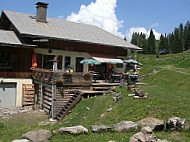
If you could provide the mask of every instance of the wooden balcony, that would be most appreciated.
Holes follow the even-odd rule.
[[[81,73],[72,73],[58,72],[54,72],[50,70],[40,69],[35,69],[34,71],[33,69],[33,74],[32,76],[34,80],[34,81],[41,82],[48,84],[55,84],[60,87],[65,86],[84,85],[88,86],[92,85],[93,81],[93,79],[92,74],[86,73],[87,74]]]

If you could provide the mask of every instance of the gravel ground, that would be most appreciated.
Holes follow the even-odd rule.
[[[26,112],[34,110],[32,108],[28,108],[16,107],[0,107],[0,118],[5,119],[9,118],[14,114],[15,114]]]

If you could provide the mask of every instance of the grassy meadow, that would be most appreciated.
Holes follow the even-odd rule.
[[[15,139],[19,139],[22,134],[32,130],[41,128],[44,129],[48,129],[52,131],[61,127],[67,126],[82,125],[90,130],[90,125],[99,124],[112,125],[123,120],[131,121],[135,122],[147,117],[153,117],[167,121],[171,117],[177,116],[186,119],[187,128],[190,126],[190,51],[176,54],[163,55],[156,59],[155,55],[138,55],[138,61],[143,64],[143,68],[140,73],[140,75],[146,75],[145,79],[143,82],[148,84],[140,87],[148,94],[148,99],[142,100],[135,100],[131,97],[127,97],[128,94],[133,92],[128,91],[127,87],[120,88],[116,88],[116,92],[122,92],[122,100],[117,103],[112,102],[113,95],[111,94],[91,98],[82,100],[63,121],[60,122],[53,125],[42,126],[38,126],[38,122],[46,119],[44,117],[36,118],[36,120],[23,119],[23,116],[14,116],[3,123],[0,123],[0,141],[10,141]],[[118,142],[127,142],[131,136],[137,132],[120,133],[116,132],[108,133],[93,133],[89,132],[89,134],[74,135],[60,134],[53,135],[53,137],[49,140],[53,142],[58,142],[62,141],[67,142],[106,142],[110,140]],[[190,130],[186,128],[181,132],[169,132],[165,131],[159,132],[155,132],[156,136],[161,139],[166,139],[173,142],[190,142]],[[110,107],[114,108],[102,117],[100,115],[105,112]],[[156,71],[158,72],[155,74],[150,74]],[[147,105],[151,105],[148,110]]]

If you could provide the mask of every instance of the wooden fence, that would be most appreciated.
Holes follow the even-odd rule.
[[[35,93],[34,84],[23,84],[22,87],[22,104],[23,108],[25,106],[34,106],[35,104]]]

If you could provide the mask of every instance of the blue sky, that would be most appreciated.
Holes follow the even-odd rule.
[[[72,21],[85,23],[89,24],[93,24],[110,32],[116,35],[121,37],[126,36],[129,41],[131,36],[134,31],[139,32],[144,32],[148,35],[151,28],[154,29],[154,32],[157,38],[159,38],[161,32],[162,34],[166,33],[173,32],[174,28],[178,26],[181,23],[185,24],[190,18],[190,0],[42,0],[45,2],[49,3],[48,12],[48,17],[56,18],[65,19]],[[39,1],[36,0],[1,0],[0,8],[1,12],[4,9],[14,11],[22,12],[32,14],[36,13],[35,3]]]

